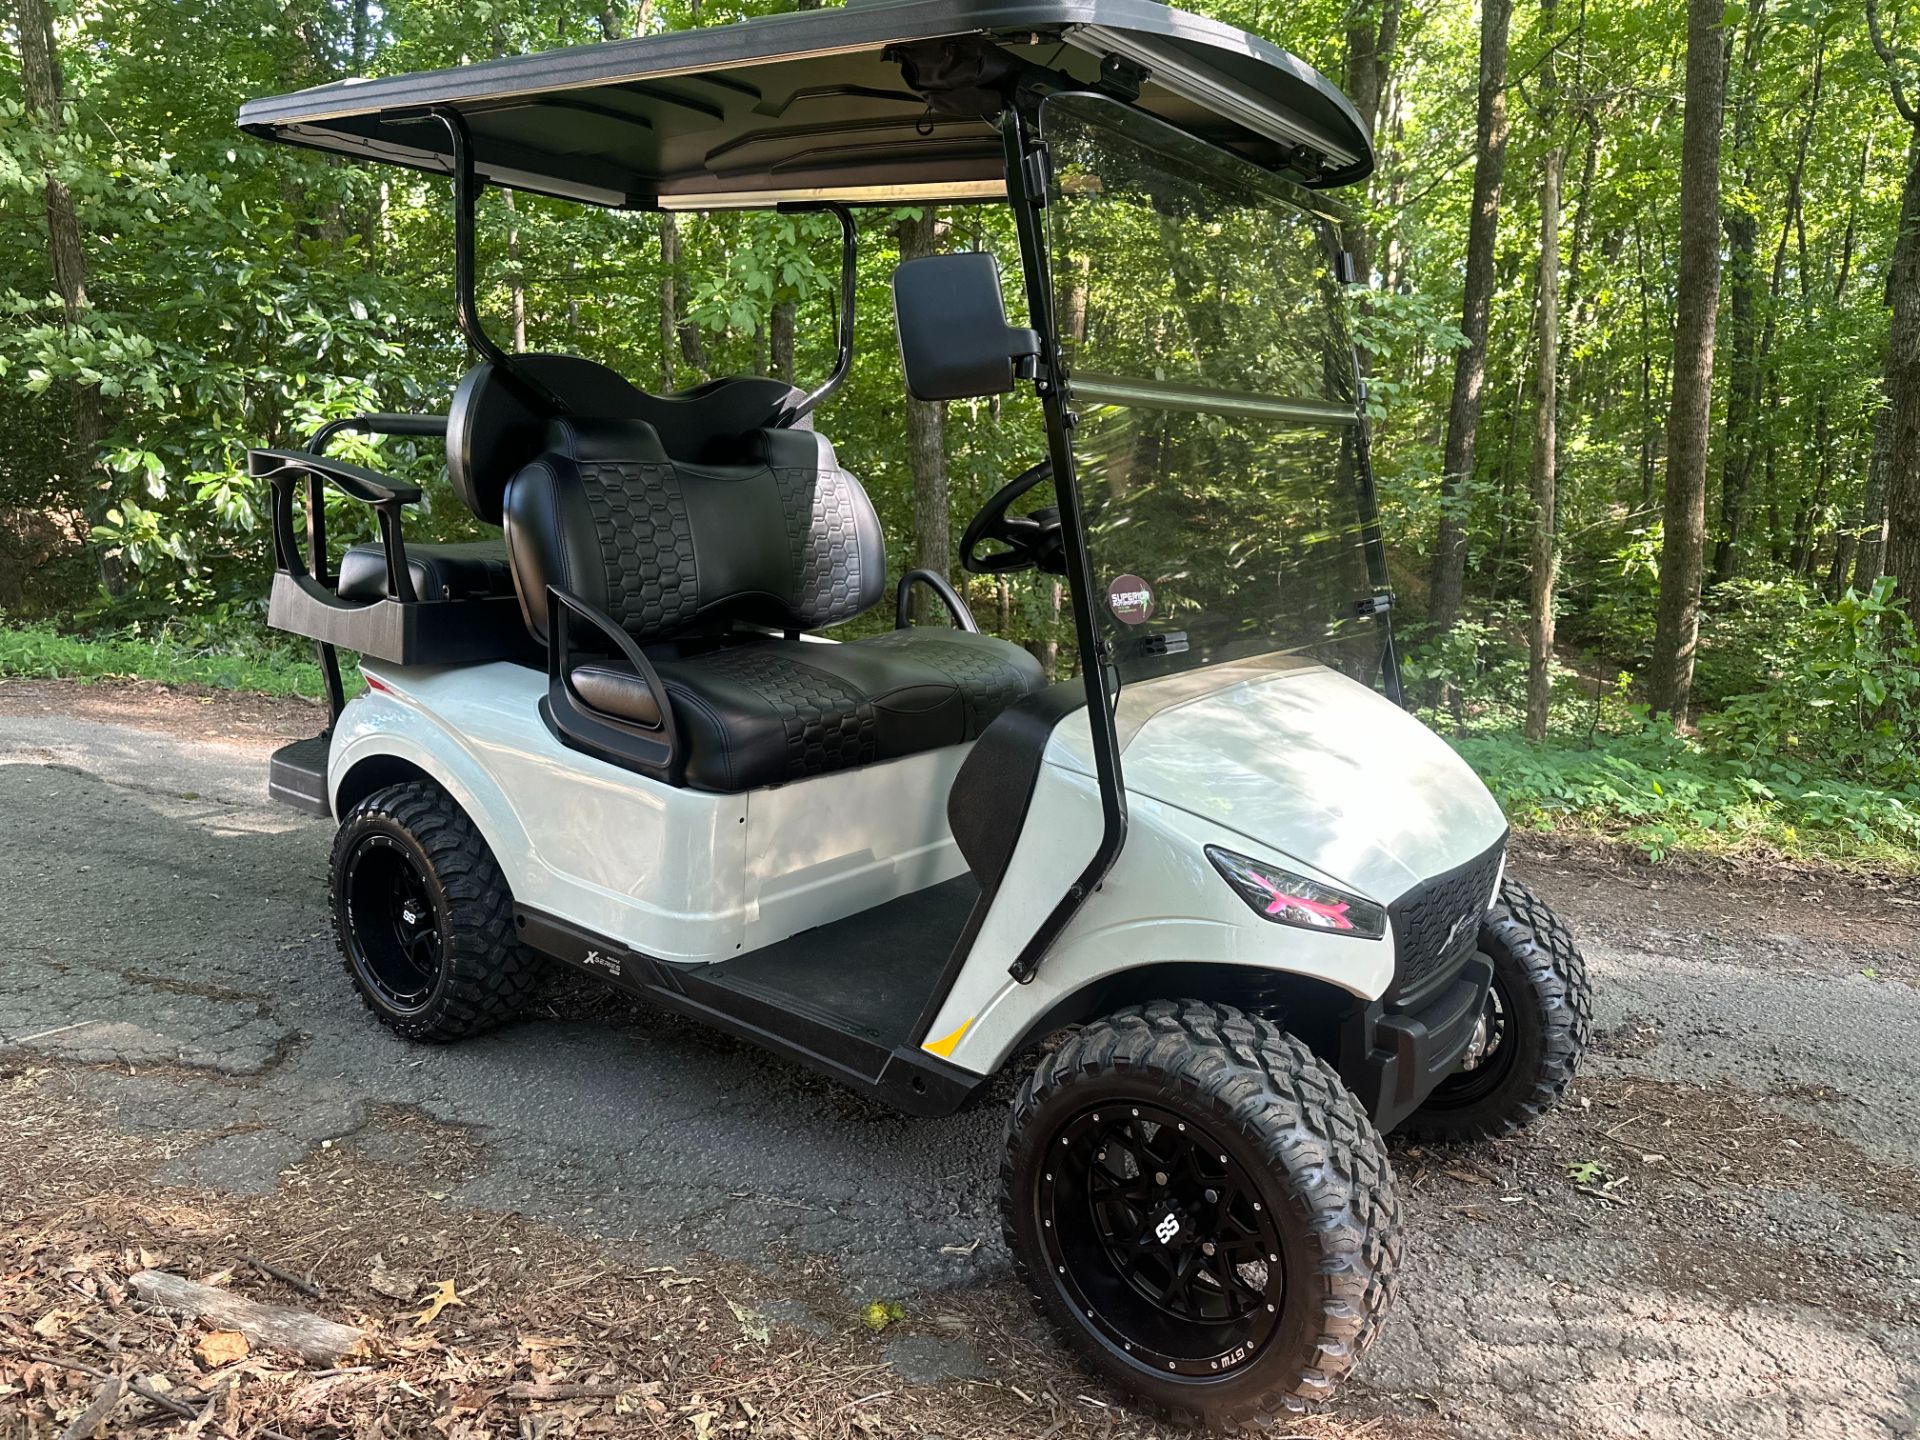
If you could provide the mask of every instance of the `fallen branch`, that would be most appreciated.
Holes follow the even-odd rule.
[[[61,1440],[92,1440],[120,1402],[123,1392],[123,1381],[118,1375],[109,1375],[101,1385],[95,1399],[89,1407],[73,1420],[61,1434]]]
[[[253,1344],[291,1353],[312,1366],[332,1366],[344,1355],[364,1353],[368,1340],[364,1332],[301,1310],[263,1304],[165,1272],[149,1270],[133,1275],[128,1282],[133,1292],[148,1303],[189,1315],[225,1329],[241,1331]]]
[[[638,1386],[601,1383],[566,1383],[515,1382],[507,1387],[504,1393],[509,1399],[549,1401],[595,1398],[612,1398],[637,1390]]]
[[[276,1280],[314,1299],[323,1299],[321,1288],[309,1280],[303,1279],[249,1254],[243,1258],[244,1263],[260,1273]]]

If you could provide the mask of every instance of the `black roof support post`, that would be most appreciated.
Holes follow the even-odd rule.
[[[1033,978],[1045,954],[1117,861],[1125,842],[1128,820],[1113,713],[1117,690],[1109,646],[1102,637],[1094,613],[1094,591],[1073,455],[1071,396],[1065,388],[1044,223],[1046,171],[1043,144],[1032,121],[1021,110],[1037,96],[1026,87],[1002,115],[1008,192],[1015,215],[1032,326],[1041,336],[1040,370],[1035,382],[1043,404],[1057,501],[1061,514],[1063,552],[1083,678],[1088,697],[1088,723],[1103,813],[1103,834],[1087,866],[1031,936],[1008,970],[1023,985]]]
[[[478,311],[476,267],[477,236],[476,203],[484,182],[478,178],[474,162],[471,135],[464,116],[451,107],[435,107],[428,113],[445,127],[450,140],[455,224],[455,283],[457,324],[470,347],[483,360],[497,366],[555,414],[569,414],[572,408],[500,348],[486,333]]]

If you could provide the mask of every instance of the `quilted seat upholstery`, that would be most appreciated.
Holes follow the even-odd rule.
[[[846,643],[792,638],[851,618],[870,608],[885,592],[886,568],[881,529],[870,500],[821,435],[809,431],[765,430],[743,437],[732,464],[692,464],[669,458],[652,426],[639,420],[554,421],[543,453],[510,480],[503,499],[508,550],[526,622],[537,639],[549,639],[549,584],[582,598],[645,647],[669,698],[681,750],[669,779],[698,788],[738,793],[973,740],[1002,710],[1043,684],[1042,667],[1026,650],[995,638],[946,629],[910,629]],[[659,699],[645,680],[617,658],[595,654],[580,658],[569,673],[574,692],[596,712],[643,727],[660,725]],[[741,633],[742,624],[782,633]]]

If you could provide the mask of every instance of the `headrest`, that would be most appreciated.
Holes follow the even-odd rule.
[[[651,396],[613,370],[583,357],[549,354],[515,356],[515,368],[535,379],[567,407],[568,415],[560,418],[513,375],[486,361],[475,365],[461,382],[450,405],[447,450],[449,478],[461,500],[482,522],[499,526],[507,481],[547,447],[548,423],[554,419],[639,420],[652,426],[668,457],[700,464],[737,464],[757,431],[772,424],[802,393],[783,381],[759,377],[723,377],[671,396]]]
[[[623,462],[666,463],[669,458],[654,427],[644,420],[632,419],[571,416],[550,421],[547,428],[545,451],[582,462],[618,461]]]

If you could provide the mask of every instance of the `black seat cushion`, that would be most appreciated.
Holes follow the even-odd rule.
[[[973,740],[1004,709],[1045,684],[1039,661],[1021,647],[994,637],[957,631],[915,628],[842,644],[767,638],[684,658],[654,662],[671,699],[684,757],[684,784],[729,793],[779,784]],[[617,662],[597,659],[575,666],[571,676],[581,699],[615,717],[650,726],[658,723],[657,708],[646,684]]]
[[[479,541],[419,544],[409,543],[405,546],[409,570],[418,600],[432,601],[511,596],[515,591],[504,538]],[[364,602],[388,599],[385,547],[376,543],[351,546],[341,558],[337,591],[341,599]]]

